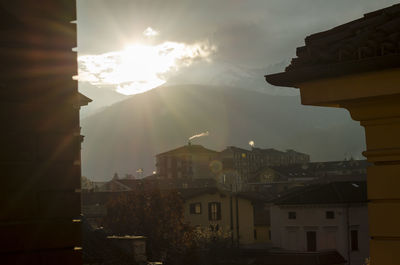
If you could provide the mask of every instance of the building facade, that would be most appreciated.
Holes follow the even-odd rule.
[[[2,128],[0,159],[2,175],[1,184],[0,223],[2,240],[0,255],[2,264],[81,264],[80,183],[81,171],[80,148],[82,138],[80,134],[79,115],[80,104],[87,100],[78,95],[77,82],[72,76],[77,75],[77,56],[73,49],[77,46],[76,29],[76,1],[46,0],[41,1],[25,0],[10,1],[0,0],[0,30],[1,34],[0,57],[2,62],[0,66],[1,108],[0,120]]]
[[[196,227],[201,230],[215,232],[225,240],[230,241],[235,245],[245,245],[254,243],[254,208],[251,200],[247,199],[240,195],[231,193],[213,188],[205,189],[194,189],[182,191],[182,196],[184,199],[184,211],[185,221],[190,225]]]
[[[217,152],[206,148],[200,145],[196,145],[188,144],[190,145],[183,146],[173,150],[162,153],[156,155],[156,160],[157,176],[161,178],[172,178],[189,179],[210,178],[214,177],[210,169],[210,164],[216,156]]]
[[[363,265],[365,261],[369,256],[368,231],[368,214],[366,198],[366,187],[365,182],[338,182],[327,184],[308,187],[286,194],[284,197],[277,199],[271,208],[271,219],[272,241],[275,246],[292,251],[307,251],[312,252],[330,250],[337,250],[347,260],[349,265]]]

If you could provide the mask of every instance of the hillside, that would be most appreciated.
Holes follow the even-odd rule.
[[[344,110],[302,106],[299,97],[287,96],[273,96],[264,93],[229,87],[219,87],[192,85],[161,87],[114,104],[97,113],[82,120],[82,132],[85,138],[82,148],[83,175],[95,180],[109,179],[115,171],[120,174],[133,173],[139,168],[144,168],[146,174],[150,174],[154,169],[154,158],[155,154],[186,144],[187,138],[200,132],[209,131],[210,136],[202,138],[193,141],[213,150],[221,150],[230,144],[247,148],[248,140],[255,140],[256,146],[262,148],[293,149],[310,154],[313,161],[339,160],[350,154],[357,158],[361,158],[361,152],[364,148],[364,133],[358,123],[351,120],[348,113]]]

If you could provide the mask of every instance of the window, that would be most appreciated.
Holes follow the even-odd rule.
[[[317,249],[316,235],[316,231],[307,231],[306,235],[307,241],[307,251],[311,252],[315,252]]]
[[[288,219],[296,219],[296,212],[288,212]]]
[[[334,219],[335,217],[335,212],[333,211],[326,211],[326,219]]]
[[[190,214],[201,214],[201,204],[199,201],[198,203],[194,203],[190,204]]]
[[[257,240],[257,231],[255,228],[253,232],[254,234],[254,239]]]
[[[209,204],[208,202],[209,219],[210,221],[214,221],[221,220],[221,203],[217,202],[210,202]]]
[[[353,251],[357,251],[359,250],[358,243],[358,230],[351,230],[351,250]]]

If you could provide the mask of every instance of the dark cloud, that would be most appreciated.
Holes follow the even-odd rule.
[[[221,61],[239,65],[258,66],[265,64],[265,53],[267,53],[269,44],[268,41],[268,29],[254,23],[248,22],[236,22],[219,28],[212,34],[211,43],[217,46],[218,50],[215,57],[215,61]]]

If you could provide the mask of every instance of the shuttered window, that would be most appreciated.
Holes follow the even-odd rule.
[[[209,220],[212,221],[222,220],[221,219],[221,203],[217,202],[212,202],[208,203]]]
[[[199,201],[198,203],[194,203],[190,204],[190,214],[201,214],[201,204]]]

